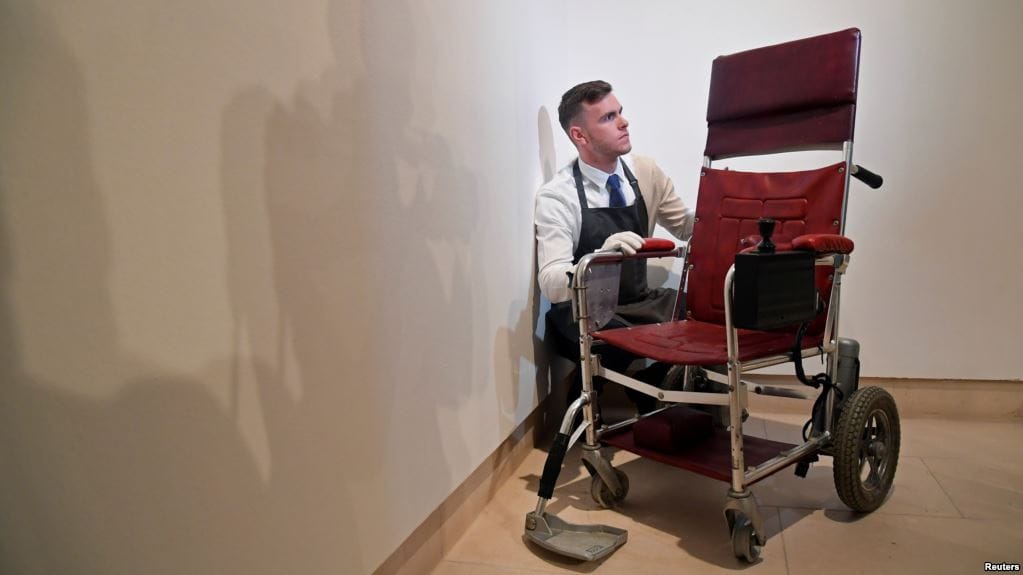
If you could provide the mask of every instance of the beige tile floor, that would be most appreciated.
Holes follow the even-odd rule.
[[[1023,420],[972,420],[903,419],[902,447],[892,496],[877,512],[859,517],[840,502],[833,485],[830,457],[814,465],[805,479],[796,478],[789,468],[752,487],[765,521],[768,541],[757,564],[747,565],[734,558],[722,513],[727,484],[616,451],[613,463],[630,476],[631,492],[617,510],[601,510],[588,495],[589,478],[579,461],[579,446],[570,451],[549,510],[572,523],[604,523],[629,530],[629,542],[602,562],[586,563],[563,558],[523,540],[524,515],[535,507],[537,483],[547,453],[535,448],[432,573],[436,574],[637,573],[724,573],[738,571],[785,574],[984,573],[984,562],[1023,563]],[[748,421],[746,433],[794,443],[805,417],[790,414],[761,415]]]

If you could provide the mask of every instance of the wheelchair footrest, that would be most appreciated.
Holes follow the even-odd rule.
[[[555,515],[546,512],[539,516],[534,512],[529,512],[526,517],[525,535],[527,539],[549,550],[561,555],[586,561],[596,561],[605,557],[626,543],[628,536],[625,530],[601,524],[587,525],[572,524],[562,520]]]
[[[633,429],[628,428],[600,438],[603,443],[671,466],[685,469],[712,478],[727,482],[731,482],[731,445],[729,431],[716,429],[704,441],[690,445],[686,449],[675,452],[664,452],[637,445]],[[793,444],[774,441],[751,436],[744,436],[743,450],[746,466],[757,466],[787,450],[797,447]]]

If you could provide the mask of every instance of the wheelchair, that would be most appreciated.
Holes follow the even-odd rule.
[[[627,532],[608,525],[572,525],[547,511],[567,450],[582,437],[582,461],[591,476],[591,495],[602,508],[614,507],[628,495],[628,476],[613,466],[601,447],[610,446],[729,483],[724,514],[735,557],[753,564],[766,540],[763,522],[750,486],[794,464],[800,477],[819,456],[833,457],[835,487],[842,501],[854,511],[868,513],[882,505],[890,492],[898,461],[900,430],[898,411],[890,394],[878,387],[859,387],[859,343],[839,336],[839,311],[842,282],[855,244],[843,234],[849,189],[853,177],[877,189],[883,179],[852,162],[861,31],[847,30],[719,57],[713,61],[707,117],[708,130],[692,236],[682,247],[670,240],[648,239],[636,255],[599,251],[582,257],[571,280],[573,315],[578,321],[583,393],[568,408],[545,464],[539,486],[537,507],[526,515],[525,539],[562,555],[588,561],[600,560],[627,542]],[[617,304],[620,267],[626,258],[684,258],[673,321],[605,330]],[[810,397],[791,387],[752,384],[742,377],[752,371],[792,362],[799,380],[817,391],[811,415],[803,431],[804,443],[793,445],[742,434],[750,392],[783,397]],[[808,171],[761,173],[712,168],[712,161],[743,156],[777,154],[800,150],[841,151],[841,161]],[[660,409],[610,425],[600,422],[596,376],[659,399]],[[658,387],[600,365],[600,346],[618,347],[641,358],[673,365],[667,382]],[[826,369],[810,378],[803,372],[803,358],[820,357]],[[582,423],[574,427],[581,410]]]

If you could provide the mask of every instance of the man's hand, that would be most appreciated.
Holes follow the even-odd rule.
[[[643,239],[636,233],[628,231],[613,234],[606,239],[599,251],[609,251],[616,250],[620,251],[626,255],[633,255],[643,246]]]

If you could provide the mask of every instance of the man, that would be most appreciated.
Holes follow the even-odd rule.
[[[615,249],[632,256],[642,244],[642,238],[652,236],[655,223],[660,224],[679,239],[687,240],[692,233],[693,213],[678,196],[671,181],[651,159],[629,155],[632,147],[623,109],[607,81],[591,81],[573,87],[563,95],[558,111],[561,125],[579,153],[578,159],[561,169],[552,180],[541,187],[536,198],[535,221],[537,245],[538,279],[542,293],[553,303],[547,317],[547,332],[559,354],[575,361],[579,359],[578,326],[572,319],[569,275],[582,256],[593,251]],[[618,307],[609,328],[669,320],[676,296],[675,290],[649,289],[646,277],[646,259],[623,262]],[[635,358],[619,350],[607,350],[601,353],[602,364],[621,372]],[[657,365],[636,377],[649,383],[659,383],[668,368]],[[653,399],[638,393],[631,393],[641,412],[653,407]],[[581,379],[577,369],[569,400],[579,394]]]

